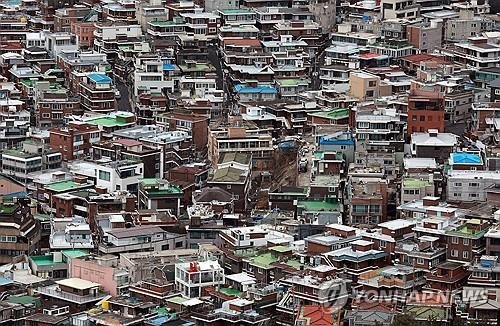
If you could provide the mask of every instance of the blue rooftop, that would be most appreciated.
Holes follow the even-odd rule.
[[[478,165],[482,165],[482,158],[480,154],[478,153],[472,153],[456,152],[451,154],[451,158],[452,160],[451,164],[467,164]]]
[[[27,193],[22,191],[23,192],[15,192],[6,194],[1,197],[6,198],[10,198],[8,199],[15,198],[27,198],[28,196],[28,194]]]
[[[234,86],[234,90],[238,93],[251,93],[272,94],[276,94],[277,92],[276,88],[270,85],[254,87],[249,87],[241,84],[237,84],[239,85]]]
[[[344,139],[330,138],[326,136],[322,136],[321,138],[320,136],[319,143],[321,145],[342,145],[353,146],[355,143],[356,142],[352,139]]]
[[[165,63],[164,65],[163,63],[163,70],[166,71],[171,71],[175,70],[175,65],[173,64],[169,64]]]
[[[88,78],[98,84],[109,84],[112,82],[111,78],[104,74],[96,73],[90,73],[88,76]]]

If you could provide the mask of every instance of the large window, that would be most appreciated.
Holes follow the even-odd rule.
[[[99,179],[101,180],[110,181],[110,172],[99,170]]]

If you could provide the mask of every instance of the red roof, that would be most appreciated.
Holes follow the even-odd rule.
[[[429,54],[422,53],[424,54],[419,54],[409,55],[402,58],[403,60],[408,61],[414,64],[420,64],[420,62],[427,61],[443,62],[447,62],[446,58],[442,56],[438,56]]]
[[[381,56],[380,55],[376,53],[368,52],[369,53],[365,53],[358,55],[362,58],[368,59],[373,58]]]
[[[312,305],[305,305],[302,309],[300,318],[305,318],[309,320],[309,325],[320,326],[327,326],[338,325],[338,320],[334,320],[334,309],[332,308],[320,306]]]
[[[141,142],[131,139],[119,139],[115,142],[121,144],[125,146],[137,146],[142,144]]]
[[[224,38],[224,45],[240,46],[245,47],[261,47],[261,43],[260,40],[256,39],[250,39],[230,38]]]

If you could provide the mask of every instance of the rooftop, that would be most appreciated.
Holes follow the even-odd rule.
[[[334,200],[300,200],[296,203],[298,207],[303,207],[307,211],[338,211],[339,207],[339,205],[338,201]]]
[[[89,183],[78,183],[72,180],[63,180],[65,181],[61,181],[55,182],[45,185],[45,189],[55,192],[64,192],[85,188],[93,185]]]
[[[344,119],[349,117],[349,110],[347,109],[342,108],[338,109],[334,109],[323,111],[311,113],[308,114],[311,116],[329,119],[332,120],[337,120]]]

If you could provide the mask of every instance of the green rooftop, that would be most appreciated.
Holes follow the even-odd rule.
[[[54,265],[59,263],[63,263],[62,261],[58,262],[56,262],[55,263],[54,258],[52,254],[50,255],[30,256],[30,258],[36,265],[41,266],[47,266]]]
[[[86,183],[84,184],[78,183],[72,180],[66,180],[64,181],[60,181],[52,183],[45,185],[45,189],[50,191],[57,192],[65,192],[73,190],[79,189],[90,186],[90,184]]]
[[[270,247],[269,250],[278,252],[282,253],[287,252],[292,250],[287,246],[273,246],[275,247]]]
[[[411,314],[412,315],[418,320],[435,320],[438,322],[447,318],[445,309],[440,307],[418,306],[414,306],[407,309],[407,313]]]
[[[242,9],[223,9],[225,10],[220,10],[221,13],[225,15],[238,14],[254,14],[254,12],[250,10]]]
[[[23,151],[22,149],[6,149],[2,151],[3,155],[8,155],[20,158],[25,158],[36,157],[40,155],[38,154],[28,153]]]
[[[253,264],[259,267],[265,268],[269,268],[274,263],[278,261],[278,257],[269,252],[253,257],[251,260]]]
[[[242,292],[236,289],[230,288],[220,288],[219,291],[220,292],[229,296],[237,296],[241,295]]]
[[[480,220],[476,219],[472,219],[466,222],[455,229],[447,232],[446,233],[448,234],[460,236],[470,236],[475,238],[479,238],[483,236],[488,230],[478,230],[470,228],[469,228],[467,224],[480,224],[481,222]]]
[[[417,189],[419,189],[427,186],[431,186],[434,184],[428,180],[424,179],[412,178],[404,178],[403,180],[403,184],[404,188]]]
[[[285,86],[290,87],[294,86],[307,85],[305,86],[309,85],[310,81],[311,80],[305,79],[280,79],[276,82],[281,86]]]
[[[320,160],[324,160],[325,158],[325,152],[323,151],[316,151],[314,154],[314,158]],[[335,160],[339,160],[339,161],[343,160],[343,154],[339,152],[336,152],[335,155]]]
[[[17,210],[18,206],[15,204],[8,205],[4,203],[3,203],[1,204],[0,205],[0,214],[8,214],[8,215],[13,213]]]
[[[338,201],[334,200],[300,200],[297,202],[297,206],[299,206],[303,207],[307,211],[336,211],[339,209],[339,205]]]
[[[193,65],[189,65],[183,64],[184,65],[179,65],[180,70],[184,72],[212,72],[216,70],[215,67],[209,64],[201,63],[197,63]]]
[[[309,115],[311,116],[323,118],[333,120],[337,120],[344,119],[349,117],[349,110],[344,108],[339,108],[341,109],[334,109],[330,110],[311,113]]]
[[[86,250],[74,249],[69,249],[67,250],[63,250],[62,253],[63,254],[69,258],[77,258],[81,257],[88,256],[88,252]]]
[[[241,177],[243,170],[231,167],[224,167],[226,168],[217,169],[214,174],[212,180],[215,182],[242,182]]]
[[[166,299],[167,302],[170,302],[176,304],[181,304],[189,300],[185,298],[184,298],[181,296],[178,296],[174,297]]]
[[[141,183],[144,188],[144,190],[148,195],[153,196],[177,195],[183,194],[182,188],[176,185],[167,183],[163,183],[159,180],[154,178],[141,179]]]
[[[100,117],[93,119],[87,120],[86,122],[90,124],[99,126],[108,127],[113,127],[124,126],[130,124],[130,122],[128,122],[122,119],[123,118],[128,118],[125,116],[121,116],[117,115],[115,116],[110,116]]]
[[[22,296],[10,296],[6,299],[8,302],[15,303],[23,305],[33,305],[36,307],[40,307],[41,303],[40,298],[32,296],[24,295]]]

